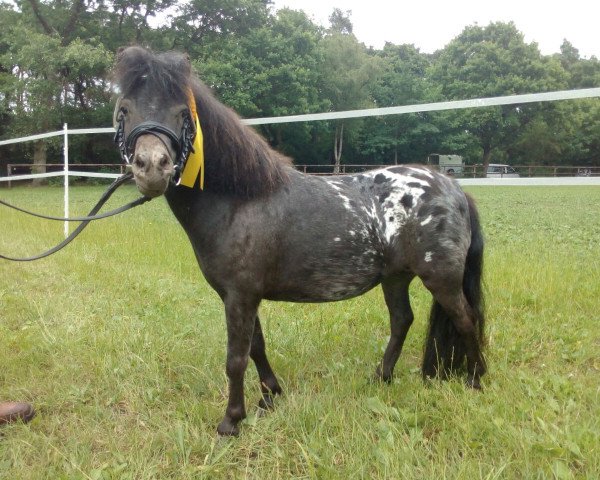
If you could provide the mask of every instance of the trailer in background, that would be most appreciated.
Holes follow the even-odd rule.
[[[464,164],[462,156],[449,154],[431,154],[427,156],[426,165],[431,165],[437,168],[441,172],[451,176],[463,176],[463,168]]]

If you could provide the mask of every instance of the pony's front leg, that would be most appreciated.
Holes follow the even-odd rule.
[[[229,382],[229,398],[224,418],[218,426],[217,430],[220,435],[239,435],[239,422],[246,417],[244,394],[244,376],[248,363],[251,343],[258,306],[258,302],[233,298],[225,298],[225,304],[228,340],[227,349],[226,372]]]
[[[282,393],[282,389],[270,365],[266,355],[264,338],[259,317],[257,316],[255,322],[251,345],[250,356],[254,362],[258,372],[261,388],[261,399],[259,402],[259,407],[264,410],[269,410],[274,408],[273,397]]]

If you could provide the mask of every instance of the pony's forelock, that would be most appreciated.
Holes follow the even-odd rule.
[[[134,92],[143,85],[154,91],[160,91],[165,93],[175,100],[184,100],[187,96],[191,71],[188,55],[173,51],[159,54],[155,54],[141,47],[133,46],[118,51],[117,60],[113,74],[113,79],[118,88],[121,95],[127,96]]]

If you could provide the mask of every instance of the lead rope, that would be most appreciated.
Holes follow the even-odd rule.
[[[17,258],[6,256],[0,254],[0,259],[18,262],[34,261],[51,255],[62,249],[78,236],[91,221],[109,217],[125,211],[147,202],[152,199],[149,197],[141,197],[121,207],[105,213],[97,215],[96,214],[112,195],[117,188],[133,177],[132,173],[128,172],[115,180],[108,188],[86,217],[78,217],[64,218],[41,215],[10,205],[0,199],[0,203],[16,210],[41,218],[60,221],[81,221],[82,223],[64,240],[52,248],[40,254],[29,257]]]

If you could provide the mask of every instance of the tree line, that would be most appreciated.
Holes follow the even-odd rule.
[[[66,122],[71,129],[110,125],[115,94],[111,89],[110,73],[117,48],[136,43],[160,52],[173,49],[188,52],[195,70],[222,101],[247,118],[391,106],[600,86],[600,63],[596,57],[582,58],[575,46],[565,39],[558,53],[542,56],[536,43],[527,43],[513,22],[468,26],[444,48],[427,55],[411,44],[386,44],[382,49],[368,48],[354,36],[350,12],[334,9],[326,27],[315,24],[304,11],[286,9],[275,11],[267,0],[47,0],[18,0],[0,5],[0,135],[2,139],[61,129]],[[469,164],[494,162],[522,165],[600,165],[600,102],[596,99],[565,101],[344,120],[258,126],[271,145],[294,158],[296,164],[386,164],[423,162],[429,153],[460,154]],[[61,145],[59,139],[0,147],[0,168],[7,163],[61,163]],[[69,149],[75,163],[120,163],[109,135],[72,136]]]

